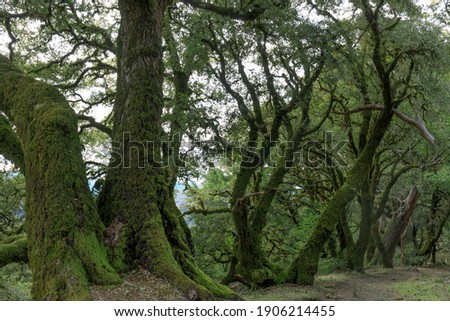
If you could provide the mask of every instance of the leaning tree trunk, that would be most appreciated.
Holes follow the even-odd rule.
[[[359,236],[354,249],[352,260],[352,264],[351,268],[358,272],[364,272],[364,267],[366,251],[368,247],[370,239],[372,222],[371,223],[372,213],[372,201],[370,191],[369,180],[369,176],[362,178],[363,182],[361,190],[361,218],[359,232]]]
[[[349,267],[354,270],[360,272],[364,272],[364,261],[367,248],[369,244],[370,238],[372,211],[371,180],[370,175],[371,168],[365,176],[359,177],[362,181],[359,200],[361,211],[361,218],[359,226],[359,234],[358,239],[355,245],[353,253],[349,253],[350,260],[348,262]],[[369,111],[363,111],[363,120],[359,135],[359,142],[358,151],[362,151],[367,143],[367,139],[370,129],[370,125],[372,117],[372,113]],[[370,104],[370,103],[367,93],[367,89],[364,85],[362,88],[362,92],[365,104]],[[369,165],[372,168],[372,161]],[[372,179],[376,179],[374,176]]]
[[[160,0],[130,1],[120,0],[119,4],[121,19],[118,42],[118,70],[117,95],[114,109],[113,128],[113,146],[112,157],[104,189],[99,200],[99,209],[113,236],[109,241],[111,258],[114,266],[120,269],[126,269],[136,262],[161,277],[166,278],[176,286],[190,299],[210,299],[214,297],[226,298],[233,297],[234,293],[226,287],[215,283],[199,269],[190,250],[185,232],[180,221],[180,213],[174,202],[170,179],[166,175],[166,167],[161,158],[161,118],[163,106],[162,84],[163,80],[162,47],[162,33],[164,12],[170,1]]]
[[[378,78],[381,86],[384,106],[380,114],[372,127],[363,150],[358,156],[354,164],[348,173],[346,182],[338,189],[321,214],[317,224],[311,236],[301,250],[299,254],[286,271],[286,275],[287,281],[295,282],[301,284],[313,284],[316,273],[317,275],[320,253],[324,245],[332,233],[342,211],[353,199],[358,191],[362,188],[363,178],[368,177],[372,160],[376,151],[389,127],[392,118],[395,103],[393,101],[390,74],[393,71],[385,68],[383,54],[380,28],[378,22],[378,15],[372,11],[368,1],[362,1],[362,9],[367,22],[369,23],[374,44],[373,43],[372,61],[377,73]]]
[[[0,56],[0,109],[15,125],[23,149],[26,184],[26,226],[30,264],[33,277],[32,297],[36,300],[80,300],[89,299],[88,282],[106,283],[119,282],[119,277],[108,262],[105,249],[99,241],[103,227],[95,208],[93,199],[88,187],[78,134],[76,116],[61,93],[53,87],[24,75],[17,69],[11,66],[6,57]]]
[[[407,227],[410,218],[413,212],[417,200],[419,195],[417,188],[413,187],[410,192],[407,198],[405,207],[401,213],[396,217],[393,220],[389,226],[384,236],[384,242],[389,261],[392,263],[395,250],[401,239]]]
[[[349,170],[346,182],[338,189],[321,214],[312,234],[297,256],[286,271],[286,281],[300,284],[311,285],[314,281],[314,277],[317,273],[320,254],[326,242],[333,232],[342,211],[354,198],[358,190],[362,188],[363,181],[360,177],[368,177],[373,157],[383,137],[389,126],[393,113],[391,108],[386,107],[379,116],[374,126],[365,148],[359,156],[350,170]]]

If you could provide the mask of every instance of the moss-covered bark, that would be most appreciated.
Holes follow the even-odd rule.
[[[162,86],[163,79],[162,50],[162,32],[164,11],[169,1],[124,1],[119,1],[121,20],[118,42],[118,68],[117,95],[114,108],[113,129],[113,155],[104,188],[99,198],[99,210],[105,223],[111,227],[117,226],[118,241],[110,242],[110,251],[114,253],[114,263],[121,267],[129,267],[137,263],[174,284],[191,300],[199,300],[216,298],[232,298],[236,295],[227,288],[214,282],[199,269],[194,260],[183,225],[179,220],[179,212],[173,200],[173,175],[167,175],[168,164],[163,162],[161,156],[161,118],[163,105]]]
[[[351,169],[349,170],[346,182],[338,189],[321,214],[319,219],[312,234],[297,256],[286,271],[286,280],[290,282],[309,285],[314,283],[314,277],[318,270],[319,257],[324,245],[332,233],[338,221],[341,211],[352,201],[356,194],[362,187],[363,180],[360,177],[368,177],[371,161],[383,137],[389,126],[393,113],[391,108],[386,107],[379,116],[372,130],[364,149],[360,154]]]
[[[370,242],[372,221],[372,199],[370,191],[369,180],[369,176],[362,178],[364,181],[362,185],[361,192],[360,204],[361,208],[361,218],[359,228],[359,235],[355,247],[352,260],[352,269],[359,272],[364,272],[364,267],[366,251]]]
[[[0,244],[0,268],[10,263],[17,262],[28,262],[28,246],[26,237],[24,235],[20,235],[19,238],[16,238],[9,241],[4,239]]]
[[[353,255],[354,247],[355,247],[354,242],[350,228],[348,223],[347,212],[347,208],[342,208],[339,217],[338,222],[336,226],[340,245],[339,253],[342,254],[346,251],[347,266],[352,265],[348,262],[350,262]]]
[[[381,90],[384,107],[368,133],[367,139],[362,138],[364,149],[359,154],[354,164],[348,172],[347,180],[337,191],[321,214],[317,224],[312,234],[296,258],[289,267],[286,272],[286,278],[288,281],[302,284],[313,284],[315,275],[318,270],[318,265],[320,253],[325,243],[331,234],[339,218],[341,212],[362,188],[366,177],[368,177],[373,158],[377,149],[389,127],[393,115],[393,111],[397,104],[393,98],[393,90],[391,84],[391,75],[392,69],[388,67],[386,62],[382,39],[382,32],[380,31],[378,10],[373,11],[368,1],[361,1],[363,13],[370,28],[372,40],[372,62],[375,69]]]
[[[248,283],[256,286],[261,285],[270,285],[274,283],[275,277],[273,272],[272,265],[265,256],[262,249],[262,236],[263,230],[267,223],[267,215],[269,211],[277,190],[282,183],[284,177],[288,172],[290,167],[287,164],[293,164],[294,160],[294,155],[306,133],[309,123],[308,115],[305,111],[301,121],[291,135],[290,140],[291,144],[284,149],[284,154],[271,174],[270,179],[264,187],[263,192],[258,201],[255,202],[253,211],[249,211],[248,204],[248,200],[242,200],[251,177],[257,168],[255,164],[247,163],[243,161],[235,183],[232,200],[233,212],[233,216],[238,236],[238,244],[236,254],[238,262],[235,268],[237,274],[240,274]],[[266,159],[262,158],[261,160],[263,164]],[[269,154],[267,150],[262,154]],[[251,130],[249,136],[251,138]]]
[[[261,246],[261,232],[255,230],[250,221],[249,203],[249,199],[245,197],[246,192],[250,179],[256,168],[253,164],[247,163],[243,160],[235,182],[231,200],[232,214],[237,235],[237,243],[235,253],[237,263],[234,267],[235,273],[249,284],[256,287],[261,285],[272,284],[274,281],[274,276],[269,264],[266,259]],[[227,279],[234,280],[234,276]]]
[[[366,251],[370,241],[372,218],[372,208],[373,198],[371,194],[371,174],[372,160],[370,161],[369,171],[366,175],[361,177],[362,183],[358,200],[359,200],[361,211],[361,217],[359,227],[359,234],[358,239],[354,247],[354,251],[349,254],[349,267],[354,270],[360,272],[364,272],[364,263]],[[372,113],[369,111],[363,111],[363,120],[359,134],[358,152],[362,152],[367,144],[367,140],[370,130],[370,126],[372,118]],[[370,103],[367,93],[367,86],[364,80],[363,80],[361,86],[361,91],[365,104]],[[365,78],[362,75],[361,79]]]
[[[430,256],[435,249],[438,241],[441,235],[443,229],[447,220],[450,216],[450,196],[447,194],[437,189],[433,191],[433,192],[429,214],[425,228],[424,239],[417,254],[417,255],[422,256]],[[446,199],[448,203],[444,211],[439,209],[442,198]]]
[[[102,283],[119,282],[119,277],[108,263],[105,250],[98,239],[103,227],[95,208],[87,183],[84,164],[81,155],[81,146],[77,131],[77,120],[75,114],[66,101],[63,95],[51,86],[23,75],[20,71],[10,65],[6,58],[0,56],[0,109],[14,122],[22,147],[25,161],[26,195],[26,229],[28,241],[30,264],[33,275],[33,285],[32,294],[35,299],[46,300],[89,299],[88,281]]]
[[[374,255],[370,262],[370,265],[375,265],[381,256],[381,260],[384,268],[393,268],[393,263],[389,256],[387,252],[383,241],[378,230],[378,226],[373,224],[372,229],[372,234],[377,250]]]

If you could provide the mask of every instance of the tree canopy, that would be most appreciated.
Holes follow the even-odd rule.
[[[7,1],[0,10],[0,20],[4,42],[0,59],[0,154],[4,163],[0,189],[0,268],[12,262],[29,262],[32,274],[32,298],[42,300],[78,300],[91,298],[91,284],[119,284],[123,275],[139,267],[173,284],[187,300],[240,299],[227,285],[237,281],[253,289],[281,283],[313,284],[323,260],[330,260],[347,269],[364,273],[369,266],[435,263],[448,247],[450,203],[449,144],[450,54],[448,9],[442,4],[421,5],[413,1],[224,1],[170,0]]]

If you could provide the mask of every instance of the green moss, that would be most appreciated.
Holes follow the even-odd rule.
[[[168,190],[170,176],[161,166],[161,156],[159,150],[161,134],[161,116],[164,105],[162,92],[163,74],[161,43],[162,26],[164,7],[159,5],[154,8],[143,2],[138,5],[120,8],[126,18],[122,20],[122,27],[131,32],[120,32],[118,42],[118,69],[125,72],[118,75],[118,89],[114,111],[112,139],[117,142],[121,142],[117,159],[112,163],[98,203],[101,216],[108,225],[116,219],[125,224],[125,247],[112,250],[119,263],[125,260],[139,264],[160,277],[165,278],[183,292],[188,299],[213,299],[212,292],[226,291],[213,282],[197,268],[189,248],[188,239],[176,216],[172,196],[172,192]],[[152,27],[151,32],[142,32],[144,26]],[[146,146],[147,142],[153,142],[155,146]],[[130,134],[125,138],[124,133]]]
[[[45,244],[45,247],[41,257],[36,257],[30,265],[33,272],[33,279],[32,296],[41,300],[89,300],[88,282],[88,278],[85,270],[77,254],[70,248],[68,248],[64,241],[60,240],[50,244]],[[41,282],[42,278],[46,282]]]
[[[450,286],[447,281],[442,279],[440,280],[436,279],[426,280],[410,280],[396,284],[392,287],[397,291],[399,296],[405,300],[420,301],[448,301],[450,298]]]
[[[130,255],[126,253],[128,252],[126,238],[127,240],[126,229],[123,229],[119,238],[119,241],[113,246],[107,246],[107,255],[110,261],[113,268],[119,273],[127,271],[129,268],[130,264],[128,264]]]
[[[0,268],[10,263],[15,262],[28,262],[27,247],[27,239],[22,236],[18,239],[12,237],[6,242],[0,244]]]
[[[321,214],[312,234],[306,243],[285,273],[286,281],[307,285],[312,285],[314,281],[314,276],[317,274],[320,254],[326,242],[333,232],[342,211],[352,201],[356,194],[363,186],[364,178],[368,176],[373,157],[385,133],[389,127],[390,122],[392,118],[392,112],[387,105],[374,125],[364,149],[348,173],[346,181],[336,192],[329,202],[324,210]]]
[[[106,253],[97,237],[102,234],[103,226],[95,209],[93,199],[88,188],[84,163],[81,156],[81,145],[79,140],[76,115],[60,92],[51,86],[22,74],[1,57],[0,62],[0,108],[15,125],[23,149],[26,171],[26,226],[29,248],[30,266],[33,273],[33,298],[43,300],[83,300],[89,298],[88,280],[101,283],[118,282],[119,278],[107,261]]]
[[[98,284],[106,284],[119,283],[121,280],[114,269],[110,265],[106,258],[107,258],[105,249],[98,241],[96,234],[93,232],[86,234],[77,232],[75,235],[75,242],[74,247],[80,258],[83,263],[83,265],[86,270],[90,280]]]
[[[217,283],[204,273],[198,266],[191,252],[187,236],[179,220],[182,219],[180,212],[176,205],[172,195],[165,201],[163,215],[165,220],[165,231],[178,265],[180,266],[184,274],[185,274],[196,283],[203,287],[212,294],[214,298],[225,299],[237,299],[238,297],[232,290],[225,286]]]
[[[6,237],[0,241],[0,244],[8,244],[16,241],[22,239],[26,238],[26,235],[24,234],[16,234]]]

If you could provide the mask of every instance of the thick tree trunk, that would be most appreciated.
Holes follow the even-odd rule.
[[[233,207],[232,214],[237,235],[237,245],[235,255],[237,260],[237,264],[234,268],[236,273],[241,277],[254,286],[272,284],[274,280],[274,276],[267,262],[261,247],[260,236],[254,229],[249,220],[249,199],[244,198],[247,187],[255,167],[244,165],[241,164],[241,168],[234,185],[233,196],[231,202]]]
[[[136,262],[161,277],[166,278],[181,290],[190,299],[230,298],[235,296],[231,290],[214,282],[201,271],[196,264],[188,244],[187,237],[179,218],[181,216],[175,204],[171,188],[173,181],[167,177],[166,166],[161,158],[161,119],[163,104],[162,88],[163,76],[162,53],[162,33],[164,12],[169,1],[146,0],[134,0],[130,1],[120,0],[119,5],[121,16],[118,45],[118,67],[117,96],[114,109],[113,130],[113,155],[104,188],[99,200],[99,207],[103,219],[109,226],[120,226],[119,235],[110,245],[110,252],[115,266],[120,269],[126,269]]]
[[[12,67],[6,58],[0,56],[0,108],[15,125],[20,139],[25,161],[26,195],[26,229],[29,247],[30,266],[33,274],[33,282],[32,295],[35,300],[80,300],[89,299],[88,282],[106,283],[119,282],[119,277],[108,263],[105,250],[97,238],[102,234],[103,226],[95,209],[94,202],[88,187],[77,129],[77,120],[75,114],[67,103],[63,95],[51,86],[23,75],[20,71]]]
[[[259,199],[255,204],[254,208],[250,213],[246,201],[242,200],[240,201],[236,195],[242,195],[246,191],[242,187],[248,185],[248,182],[256,167],[249,164],[241,164],[241,169],[236,181],[235,186],[233,202],[234,206],[233,211],[239,241],[238,254],[238,264],[236,267],[236,271],[241,274],[248,282],[257,286],[260,285],[266,286],[274,283],[274,276],[270,262],[264,255],[262,248],[262,236],[263,230],[267,223],[267,215],[269,211],[277,190],[282,183],[284,177],[288,172],[290,167],[286,164],[293,164],[295,151],[298,149],[301,141],[305,135],[309,122],[306,117],[293,133],[290,140],[293,144],[285,148],[284,155],[273,171]],[[247,182],[246,185],[242,182]]]

